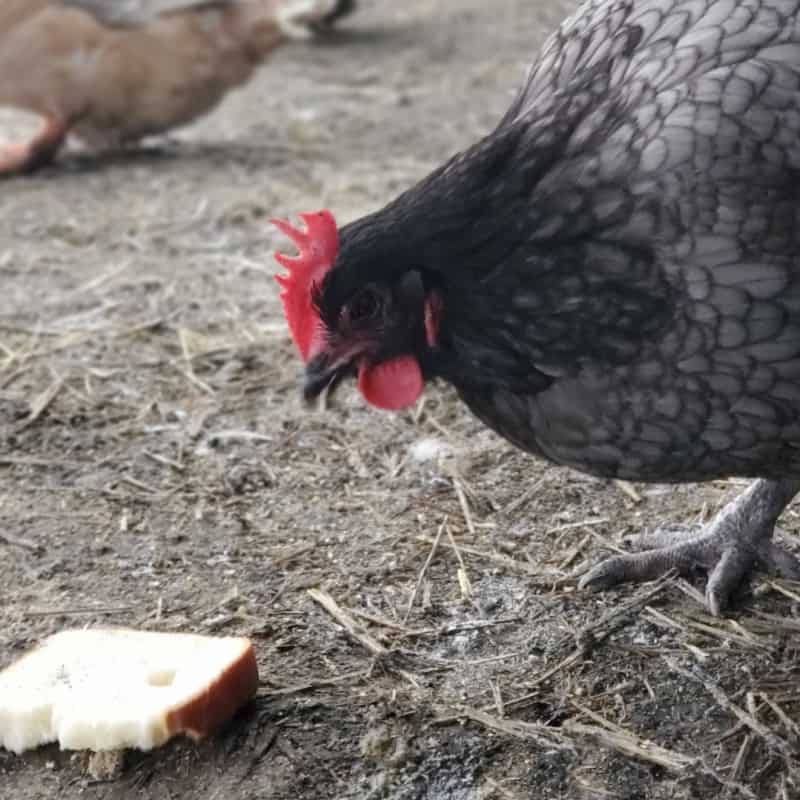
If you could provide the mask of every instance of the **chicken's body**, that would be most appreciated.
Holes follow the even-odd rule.
[[[635,3],[591,3],[549,46],[499,132],[508,139],[508,170],[500,170],[486,188],[498,198],[496,235],[511,252],[496,264],[484,262],[479,248],[470,264],[470,280],[456,278],[465,262],[450,266],[462,299],[446,302],[448,340],[441,340],[441,369],[481,419],[524,448],[596,475],[653,481],[702,480],[728,475],[800,476],[800,38],[800,4],[795,0],[755,2],[690,2],[652,0]],[[610,49],[619,51],[615,59],[604,63]]]
[[[318,291],[323,322],[335,328],[333,311],[370,281],[393,285],[404,272],[418,272],[426,297],[435,296],[439,322],[434,347],[407,342],[426,377],[446,378],[483,422],[523,449],[595,475],[646,481],[696,481],[735,475],[763,477],[701,534],[657,537],[655,551],[610,559],[585,576],[584,585],[601,586],[700,563],[710,570],[707,596],[716,612],[754,562],[799,578],[800,565],[770,540],[775,520],[800,484],[800,0],[590,0],[550,38],[517,100],[494,132],[376,214],[341,229],[339,255]],[[388,352],[403,352],[398,333]],[[320,365],[308,365],[317,388]]]
[[[243,84],[278,45],[287,38],[287,30],[292,24],[311,23],[326,16],[337,5],[333,0],[76,0],[5,0],[0,13],[0,75],[6,76],[0,84],[0,105],[17,107],[43,116],[47,124],[35,142],[0,149],[0,174],[28,170],[53,157],[69,132],[93,146],[119,146],[187,123],[215,107],[229,90]]]

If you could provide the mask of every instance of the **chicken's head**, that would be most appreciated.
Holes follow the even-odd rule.
[[[327,388],[332,389],[347,376],[356,375],[360,392],[369,403],[382,409],[401,409],[418,400],[424,386],[426,353],[436,345],[439,325],[439,301],[436,292],[425,286],[421,273],[413,269],[385,272],[363,263],[345,265],[339,262],[339,235],[333,215],[327,211],[300,215],[307,229],[303,231],[282,220],[273,220],[274,224],[294,242],[300,252],[295,256],[276,253],[275,258],[289,273],[275,276],[283,289],[281,295],[284,311],[292,337],[306,365],[304,395],[310,401]]]

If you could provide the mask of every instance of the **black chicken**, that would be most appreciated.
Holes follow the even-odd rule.
[[[641,481],[688,482],[738,475],[760,477],[701,532],[650,535],[642,552],[608,558],[584,575],[581,586],[598,588],[698,565],[708,568],[707,603],[716,614],[753,566],[800,579],[799,560],[771,540],[776,519],[800,488],[800,0],[589,0],[549,39],[518,97],[495,130],[382,209],[337,231],[329,212],[305,216],[307,233],[279,223],[301,249],[298,258],[278,257],[291,273],[281,277],[287,319],[306,363],[305,396],[311,398],[355,372],[365,399],[383,408],[400,408],[416,400],[426,380],[438,377],[450,382],[477,417],[523,450],[595,475]]]

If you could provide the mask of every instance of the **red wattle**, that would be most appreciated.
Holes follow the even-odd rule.
[[[413,404],[420,396],[424,387],[424,381],[419,364],[413,356],[403,355],[372,366],[360,365],[358,369],[358,387],[363,397],[373,406],[387,410],[398,410]]]

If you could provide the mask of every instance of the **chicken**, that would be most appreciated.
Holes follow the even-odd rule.
[[[31,171],[54,158],[70,132],[93,147],[117,147],[189,122],[215,107],[229,90],[246,82],[257,68],[283,40],[332,17],[343,6],[343,0],[2,0],[0,11],[0,75],[6,76],[0,84],[0,106],[14,106],[43,116],[43,128],[31,141],[0,147],[0,175]]]
[[[712,613],[721,614],[733,592],[754,567],[800,579],[799,560],[771,538],[776,521],[800,485],[800,0],[589,0],[549,38],[514,102],[496,129],[380,210],[338,230],[330,212],[304,215],[307,231],[278,223],[300,248],[298,257],[278,256],[290,273],[279,276],[289,326],[305,363],[305,396],[311,399],[353,373],[367,402],[388,410],[409,406],[434,377],[448,381],[481,421],[527,452],[604,478],[687,483],[740,475],[757,479],[701,531],[657,533],[641,541],[644,549],[603,560],[581,578],[581,587],[600,588],[700,566],[708,571],[706,601]]]

